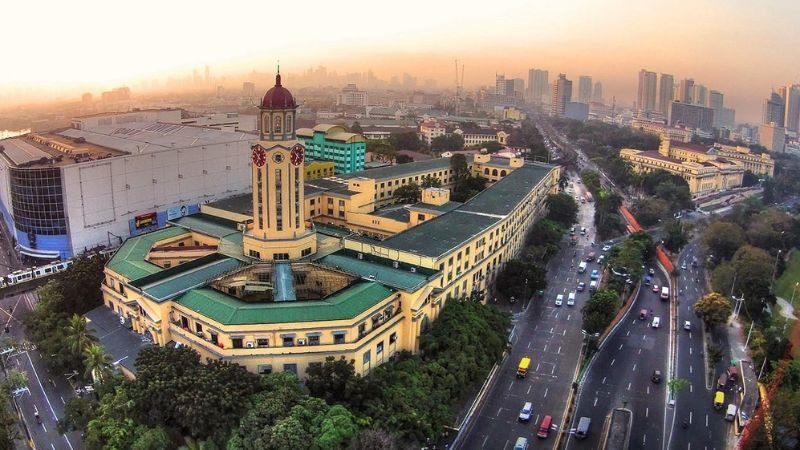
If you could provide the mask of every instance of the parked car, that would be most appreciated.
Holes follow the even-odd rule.
[[[602,247],[602,251],[605,252],[609,251],[612,247],[609,245],[605,245]]]
[[[592,270],[590,277],[591,280],[595,280],[599,279],[599,272],[597,269],[593,269],[595,270]]]
[[[571,292],[568,294],[567,301],[567,306],[574,306],[575,304],[576,294],[575,292]]]
[[[558,294],[555,301],[555,305],[558,306],[562,306],[563,302],[563,294]]]

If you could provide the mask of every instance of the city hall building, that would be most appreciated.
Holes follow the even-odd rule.
[[[205,357],[238,363],[255,373],[290,371],[302,376],[310,365],[323,363],[328,356],[355,360],[355,371],[364,375],[400,351],[418,351],[420,338],[450,299],[471,295],[483,299],[499,268],[521,251],[527,231],[544,214],[547,195],[558,191],[559,167],[477,156],[470,163],[470,171],[483,173],[498,169],[497,181],[466,203],[450,201],[448,188],[455,181],[449,157],[353,173],[347,176],[307,181],[302,167],[307,151],[294,128],[296,103],[277,75],[275,86],[266,93],[260,105],[259,136],[244,153],[250,162],[250,193],[200,205],[199,212],[168,220],[170,226],[128,238],[107,264],[102,288],[105,306],[116,313],[122,323],[158,346],[189,346]],[[438,177],[444,187],[423,189],[420,201],[407,205],[396,205],[390,191],[428,176]]]

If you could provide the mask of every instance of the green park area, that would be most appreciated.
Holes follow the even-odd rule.
[[[787,265],[786,269],[780,278],[776,281],[775,288],[775,295],[791,302],[793,292],[792,291],[796,283],[800,282],[800,252],[794,251]],[[800,293],[795,292],[795,301],[798,301]],[[798,287],[798,291],[800,291],[800,287]]]

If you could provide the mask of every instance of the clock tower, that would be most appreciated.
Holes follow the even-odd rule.
[[[253,223],[245,233],[243,242],[245,255],[262,261],[295,260],[316,253],[316,237],[314,232],[306,227],[304,208],[304,147],[296,138],[294,125],[297,105],[291,93],[281,85],[281,75],[277,73],[275,86],[268,90],[259,107],[259,140],[251,148]]]

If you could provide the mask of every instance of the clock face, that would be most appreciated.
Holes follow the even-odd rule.
[[[275,152],[273,155],[273,161],[278,164],[279,164],[284,161],[283,160],[284,158],[283,153],[279,152]]]
[[[290,160],[293,165],[298,166],[302,164],[304,159],[304,150],[303,145],[297,144],[292,147],[290,156]]]
[[[264,149],[259,146],[253,147],[251,158],[254,164],[258,167],[262,167],[266,162],[266,153]]]

